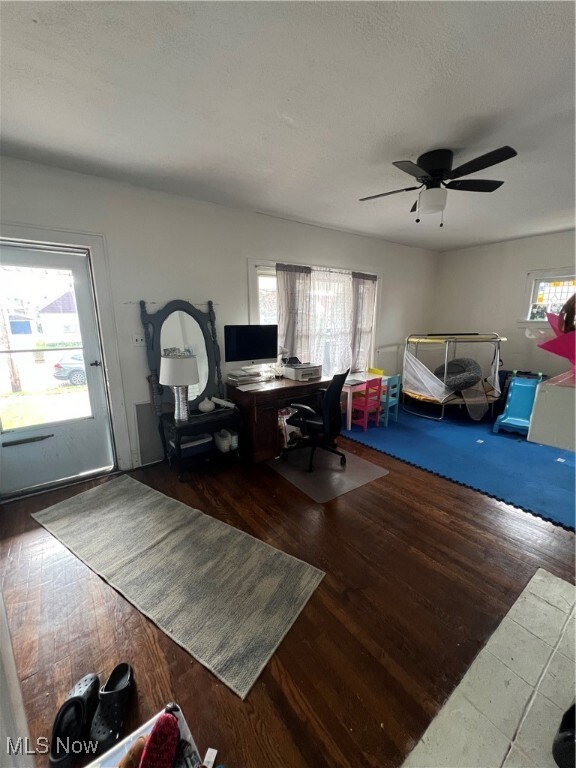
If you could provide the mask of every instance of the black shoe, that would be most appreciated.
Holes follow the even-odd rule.
[[[133,685],[133,671],[130,665],[126,663],[121,663],[115,667],[99,693],[99,703],[93,718],[90,730],[90,741],[99,743],[95,754],[99,755],[110,749],[120,738],[126,708]]]
[[[575,764],[576,748],[576,705],[574,703],[564,714],[558,731],[554,739],[552,752],[555,761],[559,768],[573,768]]]
[[[50,746],[49,763],[50,768],[70,768],[78,758],[79,743],[85,740],[98,703],[99,678],[94,674],[89,674],[78,681],[68,694],[66,699],[58,711],[53,726]]]

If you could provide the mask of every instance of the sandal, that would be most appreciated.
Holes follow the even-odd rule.
[[[140,763],[139,768],[172,768],[177,752],[180,739],[179,725],[176,717],[172,714],[165,711],[159,715],[146,742]]]
[[[94,674],[88,674],[77,682],[69,692],[58,712],[53,725],[50,745],[49,762],[50,768],[69,768],[78,760],[78,753],[73,751],[73,747],[78,748],[77,743],[82,741],[86,736],[98,702],[98,696],[99,678]]]
[[[119,739],[123,724],[124,714],[133,685],[133,671],[130,665],[126,663],[120,663],[113,670],[104,685],[99,692],[99,703],[93,718],[90,733],[90,740],[99,743],[95,753],[100,755],[116,744]]]

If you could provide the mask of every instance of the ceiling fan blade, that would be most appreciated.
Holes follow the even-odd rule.
[[[485,154],[452,170],[445,178],[449,179],[453,179],[479,171],[509,159],[517,155],[516,150],[509,146],[504,146],[500,148]]]
[[[499,188],[504,183],[503,181],[489,180],[456,180],[444,185],[447,189],[451,189],[464,191],[483,192],[491,192]]]
[[[418,206],[418,201],[415,201],[411,209],[410,210],[412,213],[416,211]]]
[[[421,187],[412,187],[396,190],[390,192],[382,193],[366,197],[359,199],[359,201],[365,201],[374,199],[403,192],[408,191],[419,189]]]
[[[392,164],[401,170],[417,178],[421,178],[423,177],[430,178],[430,174],[426,171],[414,163],[410,161],[396,161],[392,163]]]

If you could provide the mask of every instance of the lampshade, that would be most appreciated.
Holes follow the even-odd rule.
[[[420,194],[418,211],[422,214],[430,214],[439,213],[443,211],[445,207],[447,198],[447,189],[440,187],[424,189]]]
[[[176,387],[181,386],[187,386],[199,383],[199,377],[196,356],[188,356],[186,357],[161,357],[159,383],[165,385]]]

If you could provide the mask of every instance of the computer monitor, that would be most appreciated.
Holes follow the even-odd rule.
[[[268,363],[276,363],[278,358],[278,325],[225,325],[224,329],[225,351],[225,362],[241,363],[241,366]]]

